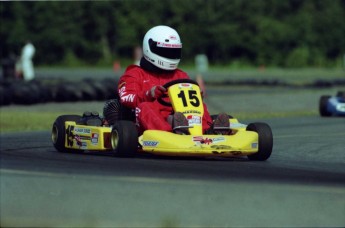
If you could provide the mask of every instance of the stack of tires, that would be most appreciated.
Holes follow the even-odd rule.
[[[10,79],[0,81],[0,106],[13,104],[26,105],[48,102],[66,102],[89,101],[104,101],[115,97],[117,82],[113,79],[102,79],[98,80],[94,79],[85,79],[81,81],[51,80],[33,80],[28,82],[20,80]]]

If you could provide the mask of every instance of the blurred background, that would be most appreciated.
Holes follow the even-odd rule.
[[[0,170],[1,174],[0,195],[0,227],[7,227],[259,227],[345,227],[345,190],[344,118],[322,118],[319,113],[319,98],[324,95],[334,95],[340,91],[345,92],[345,0],[127,0],[103,1],[0,1],[1,70],[0,75]],[[136,63],[143,37],[148,29],[161,23],[170,26],[179,32],[183,43],[181,67],[193,78],[205,83],[205,102],[211,114],[225,112],[239,119],[240,123],[265,122],[272,127],[274,138],[273,156],[265,163],[247,162],[243,159],[219,160],[188,159],[114,158],[105,155],[58,153],[52,148],[50,129],[58,115],[73,114],[81,115],[84,111],[102,111],[105,101],[115,96],[117,81],[128,65]]]
[[[226,102],[232,97],[243,100],[243,94],[254,93],[252,88],[244,90],[245,86],[270,86],[269,96],[265,91],[266,100],[274,94],[282,94],[282,88],[335,88],[329,93],[335,93],[340,85],[343,90],[345,82],[345,0],[229,0],[124,0],[122,1],[0,1],[1,11],[0,44],[2,69],[0,77],[0,107],[16,104],[22,105],[51,102],[102,101],[112,98],[115,94],[116,82],[128,65],[137,62],[144,34],[152,27],[161,24],[171,26],[179,32],[183,43],[182,59],[179,66],[194,79],[201,76],[207,87],[207,98],[212,105],[219,100]],[[24,50],[28,41],[32,45],[28,50],[30,58],[28,65],[32,67],[30,76],[25,76]],[[229,111],[223,104],[215,105],[213,111]],[[320,90],[318,94],[311,93],[308,102],[317,98],[324,92]],[[247,107],[260,106],[255,103],[244,108],[242,113],[246,113]],[[293,94],[285,94],[292,99],[304,100],[299,98],[291,98]],[[223,88],[219,86],[235,86],[235,88]],[[220,98],[221,93],[227,97]]]
[[[196,54],[206,54],[211,66],[219,66],[240,68],[261,67],[297,68],[306,67],[343,67],[343,59],[345,52],[345,0],[286,0],[282,1],[270,0],[228,0],[194,0],[190,1],[178,0],[129,0],[126,1],[1,1],[1,51],[2,59],[14,55],[19,56],[22,48],[27,40],[31,40],[36,48],[34,63],[38,66],[64,66],[68,67],[79,66],[110,66],[116,59],[125,65],[132,62],[134,47],[141,45],[142,39],[147,30],[156,25],[163,24],[171,26],[179,32],[183,42],[183,58],[182,65],[193,65]]]

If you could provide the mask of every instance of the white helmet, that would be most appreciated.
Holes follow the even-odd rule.
[[[182,44],[178,33],[173,29],[167,26],[160,25],[152,28],[145,34],[143,41],[143,54],[145,59],[157,67],[166,70],[174,70],[177,68],[181,58],[181,54]]]

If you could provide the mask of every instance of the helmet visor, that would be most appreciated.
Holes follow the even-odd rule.
[[[150,51],[162,57],[170,59],[181,59],[181,55],[182,45],[180,44],[172,44],[166,43],[156,42],[151,39],[149,41]]]

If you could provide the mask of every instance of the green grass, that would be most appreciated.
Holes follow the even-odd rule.
[[[295,117],[312,116],[319,115],[317,111],[292,111],[290,112],[277,112],[263,113],[265,112],[259,113],[261,112],[253,113],[235,113],[237,112],[231,113],[231,114],[241,122],[241,120],[243,120],[252,119],[250,120],[256,119],[275,118],[284,118]]]
[[[13,111],[1,111],[0,116],[0,124],[1,128],[0,132],[5,133],[3,132],[8,132],[31,131],[38,131],[45,130],[50,131],[52,125],[56,118],[60,115],[67,114],[65,113],[47,112],[41,113],[43,112],[34,112],[20,113]]]
[[[27,113],[20,113],[13,111],[1,111],[0,116],[0,124],[1,128],[0,132],[3,133],[25,131],[50,131],[53,123],[58,116],[68,114],[74,114],[72,113],[65,113],[41,112],[36,112],[32,111]],[[318,115],[317,111],[297,111],[293,112],[286,112],[254,113],[231,113],[234,117],[239,119],[240,122],[249,119],[253,120],[254,119],[277,118],[291,117],[304,116],[313,116]]]

